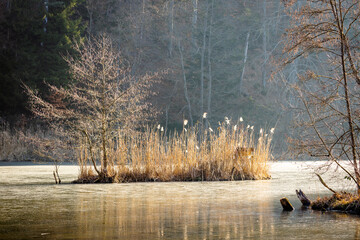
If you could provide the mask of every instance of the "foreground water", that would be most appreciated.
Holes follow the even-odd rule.
[[[0,165],[0,239],[150,239],[360,239],[360,217],[338,213],[325,213],[309,210],[302,210],[300,204],[295,195],[295,189],[301,188],[312,199],[329,193],[319,182],[311,169],[321,164],[308,162],[279,162],[271,165],[272,180],[259,181],[215,182],[138,183],[122,184],[77,185],[67,184],[55,185],[52,174],[53,166],[45,165],[20,164],[9,166],[4,164]],[[77,177],[78,169],[75,165],[60,166],[60,172],[63,182],[69,182]],[[283,212],[278,199],[287,196],[297,210],[291,212]],[[336,175],[332,175],[327,178],[332,187],[342,190],[348,186],[336,184]],[[338,179],[344,179],[341,175]]]

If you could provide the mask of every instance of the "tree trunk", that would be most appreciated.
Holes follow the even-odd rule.
[[[193,6],[193,15],[192,22],[192,26],[195,27],[197,23],[198,7],[198,0],[192,0]]]
[[[246,42],[244,54],[244,58],[243,67],[240,79],[239,86],[239,94],[241,94],[242,88],[242,84],[245,72],[245,68],[247,59],[248,51],[248,47],[250,32],[248,32],[246,38]]]
[[[102,137],[102,149],[103,153],[102,166],[102,172],[106,173],[107,171],[108,161],[107,157],[106,140],[106,123],[105,119],[103,119],[102,124],[101,139]]]
[[[101,149],[103,154],[102,159],[102,168],[101,172],[105,174],[106,177],[107,173],[107,165],[108,167],[107,150],[106,146],[107,140],[107,114],[108,108],[107,110],[106,95],[106,77],[107,77],[104,71],[106,67],[103,62],[101,62],[102,68],[101,66],[102,74],[101,78],[102,83],[101,88],[101,93],[100,97],[101,101],[101,141],[102,146]]]
[[[46,33],[47,30],[46,27],[48,19],[47,14],[48,14],[49,0],[44,0],[45,11],[46,13],[45,17],[44,21],[45,19],[44,24],[44,32]]]
[[[11,1],[13,0],[7,0],[7,4],[6,7],[9,12],[11,11]]]
[[[346,37],[344,33],[344,19],[342,15],[342,10],[341,1],[339,1],[339,6],[334,6],[333,0],[329,2],[332,8],[332,11],[337,23],[337,27],[339,34],[340,39],[341,55],[341,61],[343,80],[343,86],[344,94],[346,105],[347,120],[349,125],[350,140],[353,165],[358,188],[358,192],[360,192],[360,186],[359,188],[360,178],[359,167],[357,161],[357,157],[356,146],[357,146],[354,134],[354,127],[352,113],[350,103],[347,74],[346,65]],[[334,9],[337,7],[339,9]]]
[[[95,170],[98,174],[99,175],[100,175],[100,171],[97,169],[96,162],[94,156],[93,145],[89,135],[85,129],[84,128],[81,132],[83,133],[88,143],[88,149],[90,154],[90,158],[92,162],[93,166]]]
[[[193,54],[194,53],[197,51],[197,47],[195,39],[195,35],[197,23],[198,13],[198,0],[192,0],[193,5],[193,9],[192,24],[192,34],[191,38],[193,50]]]
[[[344,83],[343,85],[345,98],[347,115],[347,120],[348,120],[351,144],[351,150],[355,174],[355,175],[357,182],[359,185],[360,182],[360,176],[359,169],[357,161],[357,157],[356,146],[357,146],[355,138],[355,133],[352,114],[350,103],[349,93],[347,76],[345,67],[345,60],[344,45],[345,44],[341,43],[342,48],[341,51],[342,64],[343,72],[343,79]],[[360,189],[358,184],[358,190],[359,191]],[[343,40],[344,36],[343,36],[342,41],[343,43]]]
[[[91,2],[90,4],[88,0],[87,3],[87,9],[89,17],[88,35],[88,40],[90,40],[92,33],[93,17],[93,12],[91,8],[93,7],[90,6]]]
[[[209,4],[207,4],[207,7],[205,16],[204,20],[203,39],[203,44],[201,54],[201,67],[200,72],[201,70],[200,83],[200,114],[202,115],[204,112],[204,63],[205,59],[206,41],[207,24],[208,12]]]
[[[214,0],[212,0],[211,7],[211,14],[209,26],[209,30],[208,49],[208,57],[207,55],[208,61],[208,81],[209,79],[208,86],[208,94],[207,107],[208,119],[212,118],[211,117],[211,106],[212,88],[212,69],[211,56],[212,48],[211,50],[212,44],[211,46],[212,31],[213,13],[213,8]],[[207,127],[208,121],[206,121],[206,129],[208,126]]]
[[[141,19],[140,34],[140,40],[142,43],[143,39],[144,23],[145,13],[145,0],[143,0],[142,3],[142,10]]]
[[[267,6],[266,4],[266,0],[263,0],[263,30],[262,28],[263,34],[263,62],[262,77],[262,81],[263,89],[267,88],[266,87],[266,78],[267,70],[266,72],[267,60],[267,37],[266,20],[267,20],[266,15],[267,14],[266,11]]]
[[[170,0],[170,30],[169,53],[170,58],[172,58],[173,44],[174,25],[174,0]]]
[[[55,179],[55,184],[58,184],[58,182],[55,171],[53,171],[54,181]]]
[[[191,126],[193,126],[193,121],[191,107],[190,99],[189,98],[187,88],[187,81],[185,72],[183,56],[181,47],[180,40],[178,43],[178,49],[179,49],[181,65],[182,69],[184,85],[184,94],[186,102],[187,102],[189,115],[190,121]]]

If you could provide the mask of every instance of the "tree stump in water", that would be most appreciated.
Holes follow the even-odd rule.
[[[293,207],[287,198],[283,197],[285,198],[281,198],[280,201],[280,202],[282,206],[284,211],[293,211],[294,209]]]
[[[302,191],[300,188],[299,191],[297,189],[296,192],[297,196],[303,205],[304,206],[308,207],[309,206],[311,205],[311,201],[308,198]]]

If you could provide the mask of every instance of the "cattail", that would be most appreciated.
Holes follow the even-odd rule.
[[[207,112],[205,112],[204,111],[203,116],[204,119],[207,118]]]
[[[253,130],[254,128],[254,126],[251,126],[250,129]]]
[[[158,123],[157,129],[160,130],[161,125],[159,124]]]
[[[237,129],[237,125],[236,125],[233,127],[234,131],[238,130]]]
[[[273,134],[275,130],[275,128],[271,128],[270,132]]]
[[[209,127],[209,131],[212,132],[213,132],[213,129]]]
[[[241,122],[243,122],[243,118],[241,116],[239,120]]]
[[[260,132],[261,135],[263,133],[263,129],[261,127]]]
[[[183,123],[185,127],[188,123],[188,120],[186,118]]]

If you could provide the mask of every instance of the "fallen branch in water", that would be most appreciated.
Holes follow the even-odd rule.
[[[303,193],[301,189],[298,190],[300,191],[296,190],[296,194],[299,199],[301,202],[303,206],[309,207],[311,204],[311,202],[307,196]]]
[[[310,206],[312,210],[329,211],[339,211],[347,213],[355,214],[360,215],[360,195],[343,192],[338,193],[334,193],[332,196],[328,197],[319,198],[314,201],[310,201],[306,195],[300,190],[296,190],[296,193],[299,199],[302,203],[306,207]]]
[[[355,214],[360,215],[360,196],[356,194],[346,193],[347,192],[343,192],[339,193],[334,193],[331,197],[327,197],[319,198],[313,202],[312,201],[311,207],[313,210],[330,211],[338,211]]]

